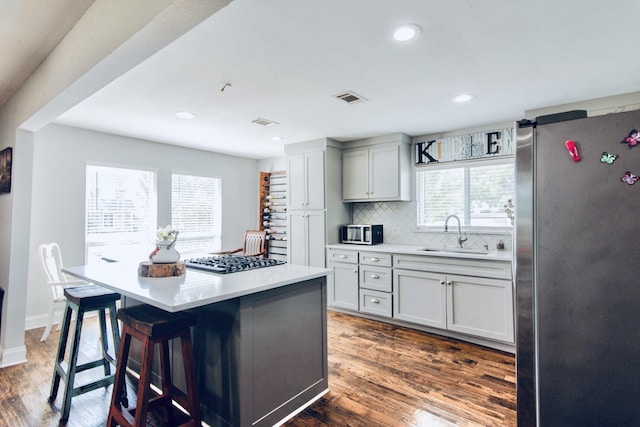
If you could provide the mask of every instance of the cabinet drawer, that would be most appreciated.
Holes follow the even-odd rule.
[[[375,265],[387,267],[391,267],[392,263],[392,258],[391,254],[385,253],[372,252],[364,251],[359,253],[359,263],[367,265]]]
[[[445,257],[410,255],[403,255],[394,255],[393,262],[393,267],[408,270],[432,272],[433,273],[455,274],[469,276],[512,280],[512,265],[510,261],[483,260],[475,259],[464,259]]]
[[[364,265],[360,265],[360,288],[362,288],[384,292],[392,292],[392,268]]]
[[[392,316],[392,294],[364,289],[360,289],[360,311],[373,314],[390,317]]]
[[[355,264],[358,263],[358,252],[356,251],[345,250],[333,249],[327,249],[327,258],[328,262],[336,261],[346,263],[351,263]]]

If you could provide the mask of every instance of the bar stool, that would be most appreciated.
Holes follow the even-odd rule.
[[[119,309],[118,317],[122,322],[122,335],[111,402],[106,426],[120,425],[128,427],[146,426],[148,412],[160,407],[165,407],[165,421],[173,427],[172,399],[188,411],[190,419],[179,426],[201,426],[201,417],[197,394],[197,386],[190,329],[196,322],[196,315],[186,312],[171,313],[146,304]],[[142,342],[142,350],[139,383],[138,383],[136,407],[130,412],[119,398],[125,393],[125,375],[132,336]],[[181,343],[187,391],[185,393],[172,383],[169,357],[169,340],[180,337]],[[155,344],[159,344],[161,388],[161,393],[147,399],[150,392],[151,372],[153,363]]]
[[[61,413],[61,422],[67,422],[69,415],[72,397],[103,387],[107,387],[114,382],[114,376],[111,372],[111,364],[116,365],[115,358],[108,353],[108,337],[106,329],[106,312],[108,308],[112,334],[114,354],[120,343],[115,302],[120,299],[120,294],[105,289],[96,285],[89,285],[64,289],[64,294],[67,299],[64,318],[60,336],[49,399],[51,403],[55,401],[59,389],[60,379],[64,381],[64,395]],[[102,348],[102,357],[94,361],[77,365],[82,326],[85,313],[98,310]],[[75,380],[76,373],[101,366],[104,368],[104,377],[89,383],[76,387]],[[71,319],[73,311],[77,313],[67,368],[63,365],[69,334]]]

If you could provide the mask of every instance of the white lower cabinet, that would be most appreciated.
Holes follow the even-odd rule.
[[[432,327],[446,329],[446,288],[441,284],[442,274],[405,270],[395,269],[393,273],[393,280],[395,285],[393,318]]]
[[[382,253],[363,251],[359,253],[359,279],[360,311],[364,313],[374,314],[379,316],[392,317],[392,303],[393,297],[392,292],[393,288],[392,281],[392,255],[387,253]]]
[[[327,280],[328,294],[328,306],[338,308],[359,311],[359,288],[358,284],[359,280],[358,251],[327,249],[327,259],[329,267],[333,270],[333,274],[329,275]]]
[[[329,265],[333,269],[333,273],[328,280],[328,306],[358,311],[359,307],[358,265],[331,261]]]
[[[412,324],[452,332],[443,334],[460,338],[464,335],[477,338],[501,342],[511,346],[514,342],[514,313],[511,262],[505,261],[466,259],[385,253],[366,250],[354,250],[329,248],[326,254],[334,273],[329,280],[328,306],[392,319],[408,326]]]
[[[471,335],[513,343],[514,341],[512,281],[505,280],[463,276],[398,269],[394,269],[394,318],[419,324]]]

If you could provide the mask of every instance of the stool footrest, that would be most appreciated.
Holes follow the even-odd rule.
[[[111,375],[104,378],[94,382],[74,388],[70,391],[74,396],[86,393],[95,390],[99,388],[106,387],[114,383],[115,375]]]
[[[84,371],[90,369],[98,367],[101,367],[105,365],[105,362],[110,363],[109,359],[104,358],[106,359],[100,359],[90,362],[85,363],[81,365],[77,365],[76,368],[76,373]]]

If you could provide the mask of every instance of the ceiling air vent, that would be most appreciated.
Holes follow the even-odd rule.
[[[258,117],[258,118],[252,121],[252,123],[253,123],[267,127],[273,126],[278,124],[279,123],[270,120]]]
[[[351,91],[347,91],[333,96],[336,98],[342,100],[349,104],[353,104],[365,101],[367,99]]]

